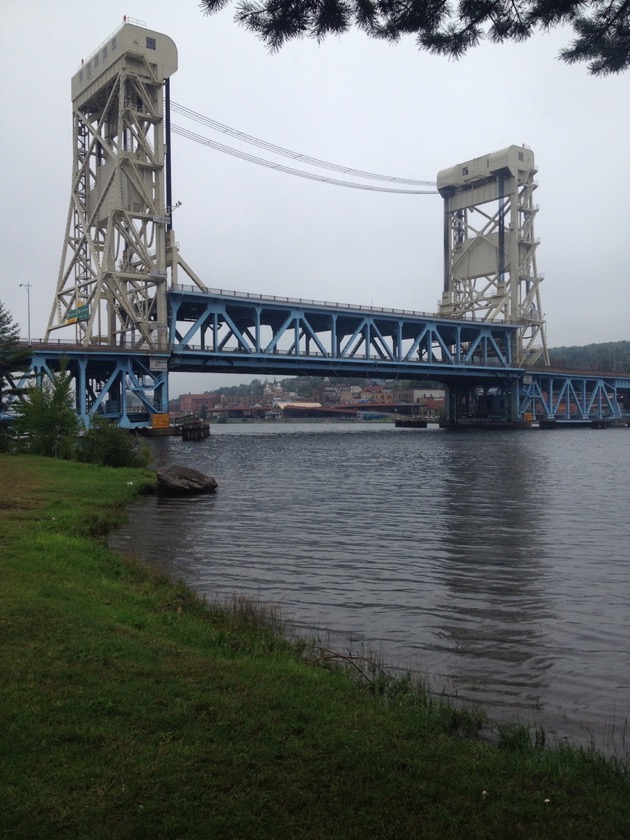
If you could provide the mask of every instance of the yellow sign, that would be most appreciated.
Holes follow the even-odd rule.
[[[170,419],[168,413],[158,413],[152,415],[152,429],[165,429],[169,428],[169,423]]]

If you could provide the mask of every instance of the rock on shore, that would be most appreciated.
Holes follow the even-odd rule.
[[[174,465],[158,470],[156,474],[157,482],[157,491],[158,495],[171,496],[210,493],[215,492],[218,486],[215,479],[189,467]]]

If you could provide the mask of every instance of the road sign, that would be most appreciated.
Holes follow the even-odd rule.
[[[75,323],[79,321],[84,321],[89,319],[89,304],[85,304],[68,310],[66,321],[69,324]]]

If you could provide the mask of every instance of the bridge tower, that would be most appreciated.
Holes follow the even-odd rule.
[[[169,147],[169,78],[177,70],[177,48],[167,36],[126,20],[82,65],[71,81],[73,116],[73,171],[71,197],[56,291],[45,338],[73,324],[74,340],[86,346],[168,353],[167,299],[168,267],[175,277],[178,260],[171,223],[171,201]]]
[[[533,151],[524,147],[512,146],[438,172],[437,187],[444,200],[444,290],[438,314],[459,319],[468,318],[519,325],[512,356],[518,365],[528,367],[536,363],[549,366],[545,333],[545,323],[540,300],[541,277],[536,270],[536,250],[538,242],[534,235],[534,221],[538,208],[533,202],[536,170]]]

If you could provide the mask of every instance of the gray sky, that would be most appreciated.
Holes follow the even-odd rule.
[[[0,168],[3,187],[0,296],[27,335],[27,294],[19,283],[31,282],[31,333],[43,337],[55,288],[69,201],[72,156],[70,80],[80,63],[120,25],[124,13],[173,38],[179,51],[179,71],[171,78],[171,99],[233,128],[303,154],[357,169],[402,177],[434,180],[439,170],[509,145],[525,143],[533,149],[538,167],[537,267],[545,276],[541,290],[549,346],[629,339],[630,269],[627,264],[628,218],[624,191],[629,188],[630,75],[593,79],[582,66],[567,66],[555,58],[571,33],[557,30],[520,45],[482,45],[458,62],[419,53],[411,38],[390,46],[355,32],[317,44],[307,40],[290,44],[272,56],[258,39],[234,23],[232,6],[212,18],[202,15],[195,0],[137,0],[126,7],[89,0],[60,0],[55,5],[33,0],[3,0]],[[173,199],[182,203],[173,220],[182,255],[209,287],[435,312],[442,285],[442,201],[438,195],[386,195],[315,183],[259,167],[173,136]],[[202,391],[242,380],[201,374],[172,378],[171,397],[183,390]],[[172,122],[258,156],[273,157],[175,115]]]

